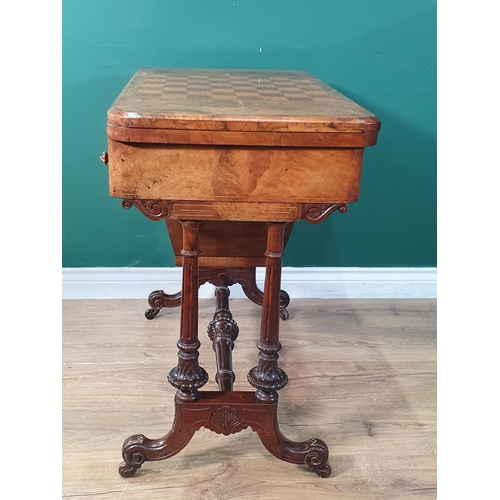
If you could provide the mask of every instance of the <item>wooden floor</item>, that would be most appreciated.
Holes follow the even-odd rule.
[[[63,498],[80,499],[280,499],[436,499],[436,300],[291,299],[289,321],[280,321],[280,365],[289,376],[289,383],[280,393],[278,416],[283,434],[294,441],[317,437],[329,445],[332,476],[323,480],[306,467],[283,462],[270,455],[250,428],[227,438],[202,428],[180,454],[161,462],[146,462],[133,478],[125,479],[118,475],[122,442],[131,434],[142,433],[153,439],[166,434],[172,424],[174,391],[165,378],[176,362],[180,309],[165,309],[152,321],[145,320],[146,300],[63,300]],[[233,355],[237,391],[250,389],[245,376],[256,363],[261,309],[246,299],[233,299],[230,306],[241,331]],[[214,310],[215,300],[200,300],[200,363],[212,377],[204,389],[215,390],[213,351],[205,332]]]

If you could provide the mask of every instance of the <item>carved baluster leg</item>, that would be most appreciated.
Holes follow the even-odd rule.
[[[208,335],[213,342],[213,346],[216,356],[216,360],[217,372],[215,377],[220,391],[232,391],[235,375],[232,369],[232,350],[239,331],[237,324],[233,319],[229,307],[229,290],[226,275],[220,274],[217,280],[215,293],[216,299],[216,311],[213,319],[208,326]]]
[[[198,388],[202,387],[208,380],[208,375],[204,369],[199,366],[198,361],[200,343],[198,339],[198,295],[199,277],[198,256],[199,252],[198,245],[198,235],[200,222],[194,221],[181,221],[183,228],[183,248],[181,252],[183,259],[183,270],[180,337],[178,344],[179,349],[178,356],[178,365],[169,374],[168,379],[172,386],[178,389],[177,397],[183,401],[195,401],[198,397]]]
[[[279,341],[279,323],[280,293],[282,258],[284,254],[284,234],[286,223],[268,223],[268,232],[266,256],[266,270],[261,325],[260,340],[257,345],[259,349],[259,364],[250,371],[247,377],[250,384],[257,389],[256,396],[259,401],[272,403],[278,400],[278,390],[284,387],[288,381],[286,373],[278,367],[278,353],[281,348]]]
[[[198,337],[198,282],[199,278],[198,257],[198,233],[200,222],[190,221],[182,221],[183,231],[183,270],[180,339],[178,343],[178,365],[169,373],[168,380],[173,386],[178,389],[175,397],[176,405],[176,413],[181,403],[196,401],[199,396],[198,389],[208,381],[208,374],[198,363],[198,351],[200,344]],[[195,430],[184,428],[183,419],[178,419],[177,414],[172,430],[162,438],[153,440],[147,438],[141,434],[129,437],[124,443],[122,450],[123,461],[119,468],[119,473],[124,477],[132,476],[144,461],[159,460],[169,457],[179,452],[190,440]]]
[[[307,465],[322,477],[328,477],[331,473],[331,468],[328,462],[328,448],[324,442],[314,438],[301,442],[296,442],[286,439],[278,428],[277,413],[278,390],[284,387],[288,381],[285,372],[278,367],[278,353],[281,348],[279,341],[279,315],[281,271],[282,259],[284,252],[283,240],[285,224],[269,223],[266,257],[266,271],[260,340],[258,344],[259,352],[259,365],[252,369],[248,375],[248,380],[252,386],[257,388],[255,395],[257,401],[266,403],[268,411],[262,425],[253,427],[256,431],[265,447],[276,457],[288,462]]]

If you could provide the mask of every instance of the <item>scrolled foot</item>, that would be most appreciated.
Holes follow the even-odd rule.
[[[290,297],[288,293],[285,291],[284,290],[280,290],[280,308],[285,308],[289,305],[290,301]]]
[[[165,294],[163,290],[152,291],[148,298],[148,302],[151,308],[145,312],[145,317],[149,320],[153,320],[164,306],[164,300]]]
[[[257,431],[263,444],[269,452],[278,458],[287,462],[306,465],[315,472],[319,476],[323,478],[329,477],[333,470],[327,461],[329,454],[328,447],[322,440],[314,438],[301,442],[295,442],[287,439],[280,433],[275,414],[271,416],[271,422],[263,430],[257,429]]]
[[[327,462],[329,454],[327,446],[321,439],[312,438],[307,442],[309,446],[304,461],[307,466],[316,472],[320,477],[325,478],[330,476],[332,471],[330,464]]]
[[[181,302],[181,292],[176,293],[171,295],[166,293],[162,290],[157,290],[150,293],[148,298],[148,302],[151,307],[145,313],[145,317],[149,320],[154,319],[158,314],[162,308],[167,307],[176,307],[180,306]]]
[[[329,463],[327,463],[321,468],[315,468],[313,469],[319,477],[326,478],[330,476],[332,472],[332,469]]]
[[[124,460],[119,467],[119,474],[123,477],[132,477],[147,459],[147,448],[145,445],[145,441],[150,441],[144,435],[140,434],[138,435],[134,435],[130,437],[123,443],[122,454]]]
[[[282,308],[284,309],[280,309],[279,313],[282,320],[285,321],[288,319],[289,319],[289,313],[286,308]]]
[[[280,312],[279,312],[281,319],[285,321],[289,319],[289,314],[287,310],[288,309],[286,309],[290,302],[290,298],[289,294],[285,291],[284,290],[280,290]]]
[[[148,309],[145,313],[145,317],[150,320],[154,319],[157,315],[159,312],[159,308],[158,310],[154,309]]]

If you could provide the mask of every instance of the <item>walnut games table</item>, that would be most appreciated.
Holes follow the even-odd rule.
[[[290,441],[281,434],[277,420],[278,391],[289,382],[284,371],[278,367],[279,337],[279,317],[287,319],[288,294],[280,289],[282,256],[294,222],[302,220],[318,224],[334,211],[347,212],[347,204],[358,200],[364,148],[376,144],[380,123],[375,116],[306,72],[286,71],[139,69],[115,101],[107,115],[108,150],[100,158],[109,168],[110,195],[122,199],[123,208],[137,207],[150,220],[165,220],[178,265],[183,267],[181,292],[170,296],[159,290],[151,293],[146,317],[153,318],[162,307],[181,306],[178,363],[167,378],[176,390],[174,424],[166,436],[152,440],[139,433],[125,440],[119,474],[130,478],[145,461],[167,459],[182,450],[201,426],[228,436],[250,426],[270,453],[287,462],[307,465],[323,478],[331,474],[326,443],[314,438],[301,442]],[[239,282],[248,297],[262,307],[258,362],[246,378],[257,391],[232,391],[234,378],[231,354],[239,330],[229,309],[229,286]],[[208,373],[198,364],[198,287],[207,281],[215,284],[216,312],[207,329],[215,351],[219,391],[198,391],[208,381]],[[264,292],[255,285],[255,267],[266,266]]]

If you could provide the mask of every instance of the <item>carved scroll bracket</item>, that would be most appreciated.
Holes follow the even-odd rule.
[[[321,222],[327,218],[330,214],[337,210],[343,214],[348,211],[348,207],[344,204],[305,204],[302,208],[302,219],[312,224],[316,224]]]
[[[169,212],[169,202],[160,200],[147,200],[137,199],[133,200],[129,199],[123,199],[121,203],[122,207],[127,210],[134,206],[146,217],[151,220],[157,221],[163,219],[168,216]]]

